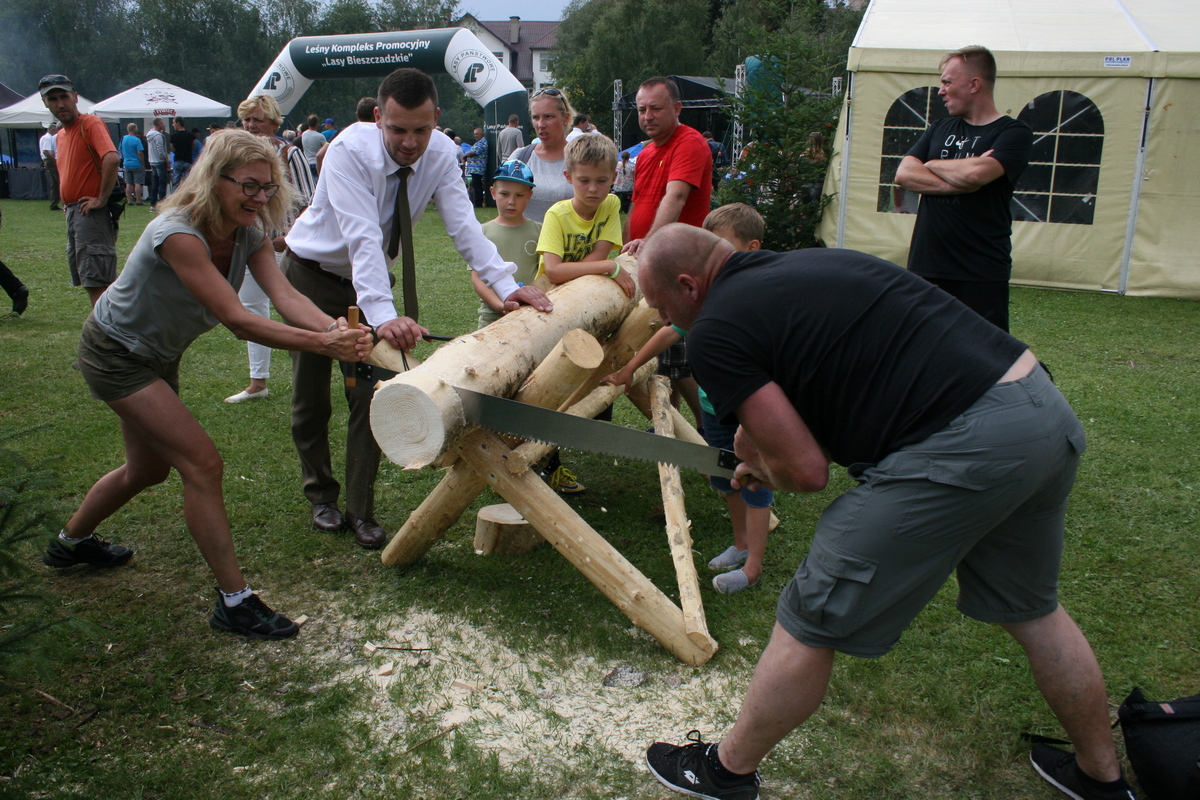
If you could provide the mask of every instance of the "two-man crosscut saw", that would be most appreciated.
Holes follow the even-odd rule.
[[[739,460],[731,451],[628,428],[608,422],[588,419],[454,386],[460,398],[467,421],[498,432],[581,451],[602,453],[619,457],[672,464],[703,473],[732,479]]]

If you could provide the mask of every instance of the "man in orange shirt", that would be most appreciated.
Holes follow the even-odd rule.
[[[46,106],[63,126],[57,136],[57,162],[59,170],[61,199],[65,207],[68,234],[67,253],[72,283],[85,289],[93,306],[116,277],[116,226],[107,208],[108,199],[116,180],[120,158],[104,123],[95,115],[81,114],[78,110],[78,96],[69,77],[53,74],[39,80],[39,91]]]

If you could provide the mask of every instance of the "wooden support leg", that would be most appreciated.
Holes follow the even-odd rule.
[[[669,411],[670,419],[672,423],[672,433],[675,438],[699,444],[707,444],[687,419],[676,409],[672,406]],[[649,420],[653,421],[653,414],[651,396],[651,381],[638,385],[631,385],[627,393],[628,398]]]
[[[559,495],[529,470],[515,476],[508,471],[504,456],[510,449],[500,438],[489,432],[481,432],[473,445],[468,446],[465,437],[456,447],[462,460],[471,466],[581,572],[638,626],[646,631],[683,662],[699,667],[710,659],[718,644],[710,637],[701,642],[687,634],[682,611],[577,514]]]
[[[670,417],[673,423],[673,433],[676,438],[700,444],[706,444],[703,438],[680,412],[672,406],[670,412]],[[651,403],[650,382],[642,384],[632,384],[627,392],[627,396],[630,400],[648,419],[653,420],[653,414]],[[781,522],[772,509],[768,526],[768,531],[774,531]]]
[[[454,463],[438,485],[412,513],[398,533],[388,542],[381,555],[382,564],[389,566],[408,566],[422,557],[462,515],[487,484],[474,470],[460,463]],[[463,441],[469,441],[474,434],[468,434]]]
[[[700,592],[699,581],[692,553],[692,543],[679,468],[673,465],[658,463],[669,546],[676,571],[685,629],[689,637],[698,644],[710,639]],[[655,376],[650,381],[655,434],[670,437],[673,424],[668,410],[671,409],[669,380],[662,376]]]

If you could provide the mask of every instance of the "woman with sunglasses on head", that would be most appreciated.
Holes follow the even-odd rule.
[[[556,203],[573,198],[573,191],[565,176],[565,150],[567,139],[576,113],[565,93],[553,87],[539,90],[531,96],[530,117],[539,141],[515,151],[509,157],[523,162],[532,170],[537,188],[526,209],[525,217],[541,224],[549,208]]]
[[[290,223],[310,204],[315,188],[315,182],[303,150],[275,136],[282,121],[282,113],[276,101],[268,95],[256,95],[242,102],[236,109],[244,130],[264,138],[271,143],[287,168],[284,173],[296,190],[296,205],[290,209],[284,227],[268,232],[278,265],[286,248],[284,237],[290,228]],[[270,396],[267,382],[270,376],[271,348],[252,342],[247,342],[250,371],[250,383],[246,388],[226,398],[224,402],[235,404]],[[270,317],[270,302],[251,274],[247,274],[238,295],[247,310],[261,317]]]
[[[345,318],[333,319],[292,288],[277,267],[266,231],[279,230],[295,196],[273,144],[246,131],[224,130],[213,134],[182,186],[165,201],[132,250],[120,276],[98,300],[83,329],[77,364],[94,397],[104,401],[119,415],[126,462],[98,480],[61,533],[49,545],[43,559],[50,567],[65,568],[80,564],[114,568],[130,561],[132,549],[95,538],[94,530],[145,488],[164,482],[173,467],[179,472],[184,488],[183,510],[187,526],[219,587],[210,625],[216,629],[273,640],[296,635],[297,624],[267,607],[247,585],[236,558],[222,494],[223,462],[214,444],[177,394],[180,356],[199,335],[222,323],[239,337],[282,349],[311,351],[346,361],[362,360],[371,350],[369,330],[350,330]],[[290,326],[246,312],[236,293],[249,270]]]

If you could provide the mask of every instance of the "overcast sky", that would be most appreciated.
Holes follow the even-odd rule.
[[[484,2],[480,0],[468,0],[459,4],[460,10],[472,13],[477,19],[492,20],[501,20],[513,16],[520,16],[522,20],[543,21],[557,21],[561,19],[562,12],[570,0],[506,0],[506,2]]]

